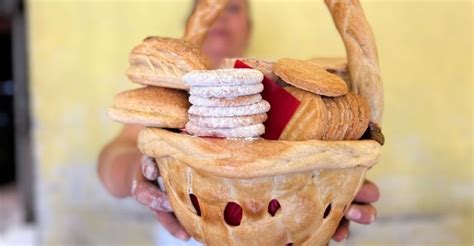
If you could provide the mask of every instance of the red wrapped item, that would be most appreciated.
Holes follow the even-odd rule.
[[[263,81],[264,89],[261,94],[263,99],[270,103],[271,107],[268,113],[267,111],[268,119],[264,122],[265,128],[265,134],[262,135],[262,138],[269,140],[278,140],[281,134],[297,109],[300,105],[300,101],[276,83],[265,76]],[[235,61],[234,68],[253,68],[239,60]]]

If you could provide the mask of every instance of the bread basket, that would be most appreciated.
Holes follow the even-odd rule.
[[[160,170],[170,202],[179,221],[194,238],[208,245],[326,245],[331,238],[346,210],[363,182],[366,171],[378,161],[381,147],[379,143],[369,139],[353,141],[285,141],[203,138],[156,128],[146,128],[139,134],[138,147],[142,153],[155,158]],[[358,0],[325,0],[334,20],[337,28],[342,37],[346,48],[351,81],[351,90],[364,96],[368,101],[372,111],[371,123],[380,124],[382,113],[383,95],[374,40]],[[226,217],[231,209],[238,221],[231,221]]]

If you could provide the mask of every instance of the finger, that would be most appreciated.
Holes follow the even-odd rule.
[[[370,224],[375,221],[376,215],[376,209],[370,204],[352,204],[345,215],[345,218],[354,222],[362,224]]]
[[[136,170],[135,177],[132,184],[132,188],[131,193],[134,198],[139,202],[144,205],[153,209],[163,211],[172,211],[167,195],[159,190],[158,187],[147,181],[144,177],[140,170]]]
[[[152,210],[156,218],[165,229],[171,234],[175,237],[180,239],[186,241],[190,239],[190,236],[182,226],[179,222],[174,214],[172,213],[160,211]]]
[[[349,226],[350,222],[347,219],[343,218],[340,223],[337,229],[332,238],[334,240],[338,242],[340,242],[346,239],[349,233]]]
[[[371,181],[365,180],[364,183],[354,199],[354,202],[363,203],[372,203],[378,201],[380,195],[379,192],[378,187],[373,183]]]
[[[145,178],[151,181],[155,181],[159,175],[159,173],[157,165],[154,158],[144,155],[141,160],[141,170]]]

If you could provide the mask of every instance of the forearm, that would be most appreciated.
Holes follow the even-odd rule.
[[[116,197],[126,197],[131,195],[131,188],[134,172],[138,166],[139,168],[141,155],[135,145],[129,143],[116,141],[111,143],[104,148],[99,156],[98,171],[99,177],[105,187],[109,193]]]

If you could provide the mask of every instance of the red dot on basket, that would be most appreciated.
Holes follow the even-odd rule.
[[[226,223],[232,226],[239,226],[241,222],[243,214],[243,212],[242,207],[238,204],[234,202],[228,202],[226,206],[224,212],[224,219]]]
[[[269,203],[268,208],[268,213],[272,215],[270,216],[274,216],[276,213],[281,207],[280,203],[276,199],[272,199]]]
[[[196,214],[199,216],[201,216],[201,212],[198,198],[193,194],[188,195],[190,196],[190,201],[191,199],[192,204],[196,211]]]

